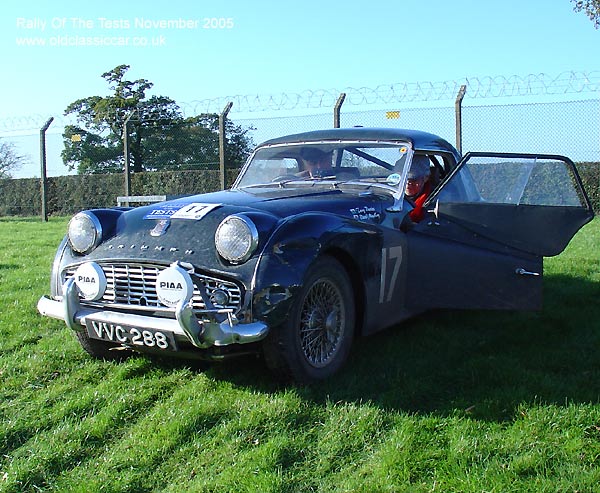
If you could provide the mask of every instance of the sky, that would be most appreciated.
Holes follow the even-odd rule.
[[[6,0],[2,5],[0,49],[3,70],[0,79],[0,138],[11,138],[30,163],[13,175],[17,177],[39,176],[39,128],[50,117],[56,118],[47,135],[56,134],[48,144],[49,175],[66,173],[60,157],[64,108],[77,99],[112,93],[102,75],[120,64],[130,65],[126,80],[146,79],[154,84],[148,95],[168,96],[184,108],[201,108],[185,117],[206,111],[220,112],[230,96],[259,96],[262,102],[270,96],[306,94],[312,91],[327,91],[331,94],[395,84],[432,83],[546,74],[550,80],[566,72],[591,73],[600,79],[600,32],[583,13],[575,13],[571,0],[380,0],[360,1],[172,0],[152,3],[145,0],[105,0],[101,2],[62,0]],[[229,118],[280,118],[282,112],[268,111],[248,116],[234,105]],[[216,100],[222,105],[208,110],[194,102]],[[257,142],[263,141],[262,128],[256,131]],[[332,108],[326,108],[328,125]]]
[[[305,0],[300,2],[229,0],[148,2],[144,0],[88,2],[25,0],[7,0],[2,7],[0,43],[4,70],[1,85],[0,120],[31,115],[59,115],[75,99],[110,93],[102,74],[121,64],[130,65],[128,80],[143,78],[155,84],[150,94],[165,95],[180,103],[237,95],[299,93],[307,90],[359,88],[406,82],[436,82],[476,77],[546,74],[554,76],[566,71],[600,71],[600,33],[583,13],[574,13],[571,0],[508,0],[489,2],[478,0],[395,0],[345,1]]]

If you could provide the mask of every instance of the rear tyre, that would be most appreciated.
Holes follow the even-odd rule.
[[[298,383],[306,383],[327,378],[339,370],[345,362],[350,350],[354,333],[355,323],[354,297],[350,279],[342,265],[334,258],[326,256],[316,260],[307,271],[302,287],[295,298],[288,318],[281,326],[274,329],[265,342],[264,349],[265,359],[269,367],[278,374],[290,377]]]

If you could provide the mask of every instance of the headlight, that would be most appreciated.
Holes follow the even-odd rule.
[[[216,230],[215,237],[215,245],[219,254],[225,259],[233,263],[243,263],[252,255],[258,244],[258,232],[253,222],[249,219],[243,216],[238,216],[232,215],[224,219]]]
[[[80,212],[73,217],[69,223],[68,230],[68,239],[72,249],[79,253],[86,254],[93,250],[100,242],[102,238],[102,228],[100,222],[96,216],[89,212]]]

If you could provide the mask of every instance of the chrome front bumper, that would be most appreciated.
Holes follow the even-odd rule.
[[[189,340],[194,346],[204,349],[213,346],[224,346],[236,343],[241,344],[253,343],[265,338],[269,330],[267,325],[261,322],[245,323],[239,323],[232,314],[230,310],[215,310],[210,313],[211,322],[199,321],[191,307],[190,300],[182,300],[175,309],[175,319],[170,319],[123,313],[81,306],[76,285],[73,279],[69,279],[63,287],[64,296],[61,302],[45,297],[40,298],[37,305],[38,310],[42,315],[65,321],[67,326],[76,331],[83,331],[86,324],[86,316],[95,321],[118,325],[119,324],[171,332],[176,335],[183,336]]]

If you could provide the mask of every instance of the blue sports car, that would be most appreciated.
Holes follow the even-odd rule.
[[[73,217],[55,258],[51,276],[51,294],[37,303],[41,314],[63,320],[75,333],[84,349],[96,358],[119,358],[130,350],[214,361],[249,352],[261,354],[272,371],[302,383],[329,377],[343,365],[355,339],[395,325],[412,316],[434,308],[533,309],[541,308],[543,257],[559,254],[578,230],[594,216],[573,162],[560,155],[468,153],[462,159],[456,149],[442,138],[425,132],[393,129],[353,128],[315,131],[269,140],[256,148],[230,190],[187,197],[131,209],[112,208],[83,211]]]

